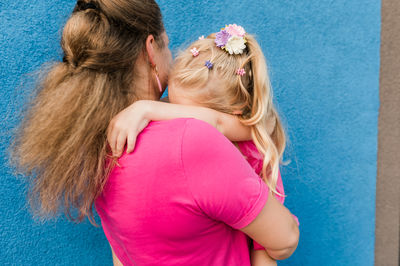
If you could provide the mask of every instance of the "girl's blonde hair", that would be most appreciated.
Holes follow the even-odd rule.
[[[64,55],[63,62],[56,62],[39,85],[37,94],[26,114],[18,130],[11,148],[11,160],[19,172],[31,178],[30,194],[29,198],[34,211],[41,216],[55,215],[61,207],[70,219],[80,221],[86,216],[94,224],[92,207],[97,196],[101,193],[112,164],[107,162],[108,153],[106,137],[107,126],[113,117],[140,97],[135,89],[135,63],[139,55],[144,49],[146,39],[151,33],[161,48],[164,44],[161,35],[164,31],[160,9],[155,0],[79,0],[63,31],[61,43]]]
[[[260,47],[252,35],[246,34],[247,46],[243,54],[232,55],[215,45],[215,33],[206,38],[196,41],[178,55],[171,73],[170,84],[173,84],[175,90],[181,90],[182,94],[189,97],[198,104],[229,114],[239,114],[240,121],[245,125],[251,127],[252,140],[263,157],[262,178],[273,192],[280,195],[276,189],[279,166],[285,147],[286,139],[283,127],[272,100],[272,91],[265,59]],[[275,124],[272,134],[268,134],[267,122]],[[193,56],[190,50],[196,48],[199,52],[199,56]],[[243,68],[246,73],[242,76],[237,74],[238,68]],[[210,69],[205,66],[205,61],[210,61],[214,66]]]

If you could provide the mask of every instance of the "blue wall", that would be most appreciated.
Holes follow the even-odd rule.
[[[377,119],[379,103],[379,67],[380,1],[341,0],[331,1],[292,1],[284,0],[262,1],[208,1],[159,0],[173,50],[201,36],[216,31],[227,23],[237,23],[243,25],[247,31],[256,34],[268,60],[277,103],[287,125],[290,142],[286,156],[292,162],[282,170],[287,196],[286,205],[299,217],[301,224],[301,236],[299,246],[295,254],[281,265],[372,265],[374,250],[375,198],[377,136]],[[0,257],[0,265],[10,262],[20,265],[43,264],[72,265],[102,265],[111,264],[111,254],[101,229],[93,227],[87,222],[77,225],[60,218],[56,221],[43,224],[33,221],[25,202],[25,182],[13,177],[8,166],[5,150],[10,139],[10,131],[17,122],[16,115],[23,101],[21,91],[28,95],[31,78],[24,75],[38,69],[43,62],[60,58],[59,40],[61,27],[66,20],[74,3],[66,0],[19,1],[3,0],[0,4],[0,55],[1,103],[0,110],[3,115],[0,126]]]

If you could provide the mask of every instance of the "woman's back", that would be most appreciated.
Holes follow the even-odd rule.
[[[100,216],[105,234],[119,259],[125,265],[250,265],[248,241],[245,235],[237,229],[243,228],[253,220],[264,206],[267,199],[268,190],[266,186],[247,163],[237,149],[223,136],[210,125],[194,119],[176,119],[171,121],[153,122],[139,135],[134,153],[122,156],[119,161],[120,167],[116,167],[111,174],[102,195],[96,200],[96,208]]]

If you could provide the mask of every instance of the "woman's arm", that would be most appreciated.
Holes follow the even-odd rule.
[[[229,139],[232,141],[243,141],[251,139],[251,135],[250,128],[242,124],[236,116],[223,113],[208,108],[196,106],[172,104],[163,102],[144,100],[136,102],[122,111],[111,120],[107,132],[107,138],[114,155],[118,157],[122,154],[125,143],[127,142],[127,153],[131,153],[134,149],[137,135],[145,128],[150,121],[157,121],[174,119],[179,118],[194,118],[201,120],[210,124],[216,128]]]
[[[246,234],[265,248],[269,256],[277,260],[282,260],[290,257],[297,247],[299,239],[299,229],[297,223],[291,214],[289,210],[285,207],[269,192],[270,194],[267,202],[264,207],[255,219],[247,226],[241,229]]]

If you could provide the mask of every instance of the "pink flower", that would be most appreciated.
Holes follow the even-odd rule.
[[[239,68],[236,72],[237,75],[244,76],[246,73],[244,69],[243,68]]]
[[[197,57],[199,54],[199,52],[197,48],[195,47],[191,49],[190,52],[192,53],[193,57]]]
[[[244,37],[245,33],[246,33],[243,27],[240,26],[235,24],[230,24],[226,27],[225,28],[226,32],[228,32],[231,36],[235,36]]]

